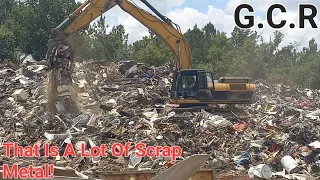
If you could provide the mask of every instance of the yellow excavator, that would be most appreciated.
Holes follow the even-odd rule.
[[[212,104],[249,104],[255,102],[255,85],[248,82],[250,78],[242,77],[222,77],[217,80],[213,80],[212,73],[201,69],[192,69],[191,60],[191,52],[188,43],[181,32],[180,27],[168,18],[164,16],[146,0],[139,0],[153,11],[156,16],[152,15],[136,5],[134,2],[127,0],[87,0],[64,21],[52,31],[51,37],[49,41],[49,48],[47,54],[47,59],[49,63],[49,67],[54,68],[58,66],[63,69],[67,73],[71,73],[68,69],[72,68],[72,61],[74,57],[74,51],[71,44],[65,39],[74,33],[87,28],[92,21],[118,4],[121,9],[129,14],[161,38],[170,48],[175,56],[176,62],[176,68],[174,74],[170,96],[173,103],[177,104],[181,107],[196,106]],[[70,61],[65,62],[66,59]]]

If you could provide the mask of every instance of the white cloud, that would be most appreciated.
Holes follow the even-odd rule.
[[[192,8],[188,8],[178,9],[172,11],[168,13],[168,17],[180,25],[182,31],[184,32],[188,29],[193,27],[196,23],[199,28],[200,28],[204,26],[209,22],[213,23],[217,29],[222,30],[226,32],[231,33],[234,27],[233,16],[227,14],[220,9],[218,9],[211,5],[208,6],[208,10],[206,13],[202,13]],[[218,18],[213,18],[216,17]]]
[[[210,21],[213,23],[218,30],[226,32],[229,36],[235,26],[234,17],[234,11],[237,6],[244,3],[250,4],[256,10],[255,17],[256,24],[253,29],[263,33],[264,40],[269,40],[270,37],[276,29],[270,28],[265,17],[266,11],[271,4],[278,3],[284,5],[287,10],[286,14],[281,13],[277,9],[273,15],[274,22],[277,23],[282,19],[286,19],[288,23],[284,28],[279,29],[282,33],[286,34],[283,45],[295,41],[304,46],[307,46],[309,40],[314,37],[318,40],[320,40],[320,30],[311,28],[310,24],[306,20],[306,25],[305,29],[298,29],[298,7],[299,3],[306,3],[313,4],[318,7],[320,7],[320,0],[271,0],[267,1],[247,0],[228,0],[225,9],[219,9],[213,5],[209,5],[206,12],[201,12],[191,7],[180,8],[184,1],[185,0],[149,0],[150,3],[163,14],[167,16],[180,26],[183,32],[197,24],[199,28],[201,28]],[[111,27],[114,25],[123,24],[128,34],[129,32],[129,42],[133,42],[141,38],[147,34],[147,29],[131,16],[124,12],[119,7],[115,7],[108,12],[104,14],[106,17],[106,21]],[[149,12],[152,12],[138,0],[133,0],[136,4]],[[263,29],[256,28],[259,21],[265,25]],[[289,23],[293,23],[292,22],[296,24],[296,29],[289,29]],[[319,14],[315,20],[320,28]]]

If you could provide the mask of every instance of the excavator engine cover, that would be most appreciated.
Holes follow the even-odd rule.
[[[220,83],[249,83],[249,78],[247,77],[220,77],[218,81]]]

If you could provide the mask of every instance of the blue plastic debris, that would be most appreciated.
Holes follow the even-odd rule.
[[[250,156],[249,152],[244,152],[235,162],[236,164],[241,165],[248,165],[250,162]]]

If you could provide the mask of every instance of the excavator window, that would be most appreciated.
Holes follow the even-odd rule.
[[[196,76],[183,76],[182,79],[183,84],[183,88],[186,88],[193,83],[196,83],[196,78],[197,80]]]
[[[208,85],[211,83],[213,83],[212,77],[211,73],[206,73],[207,81]]]
[[[198,88],[197,97],[201,100],[207,100],[212,98],[212,94],[211,89],[213,86],[212,80],[212,76],[211,73],[207,72],[198,72]]]
[[[198,83],[199,89],[206,89],[208,88],[207,77],[206,72],[198,72]]]
[[[186,94],[187,98],[190,97],[196,97],[197,92],[196,89],[196,83],[197,85],[196,78],[197,80],[196,76],[183,76],[183,88]]]
[[[208,72],[206,73],[207,81],[208,88],[213,88],[214,86],[214,81],[212,75],[212,73]]]

